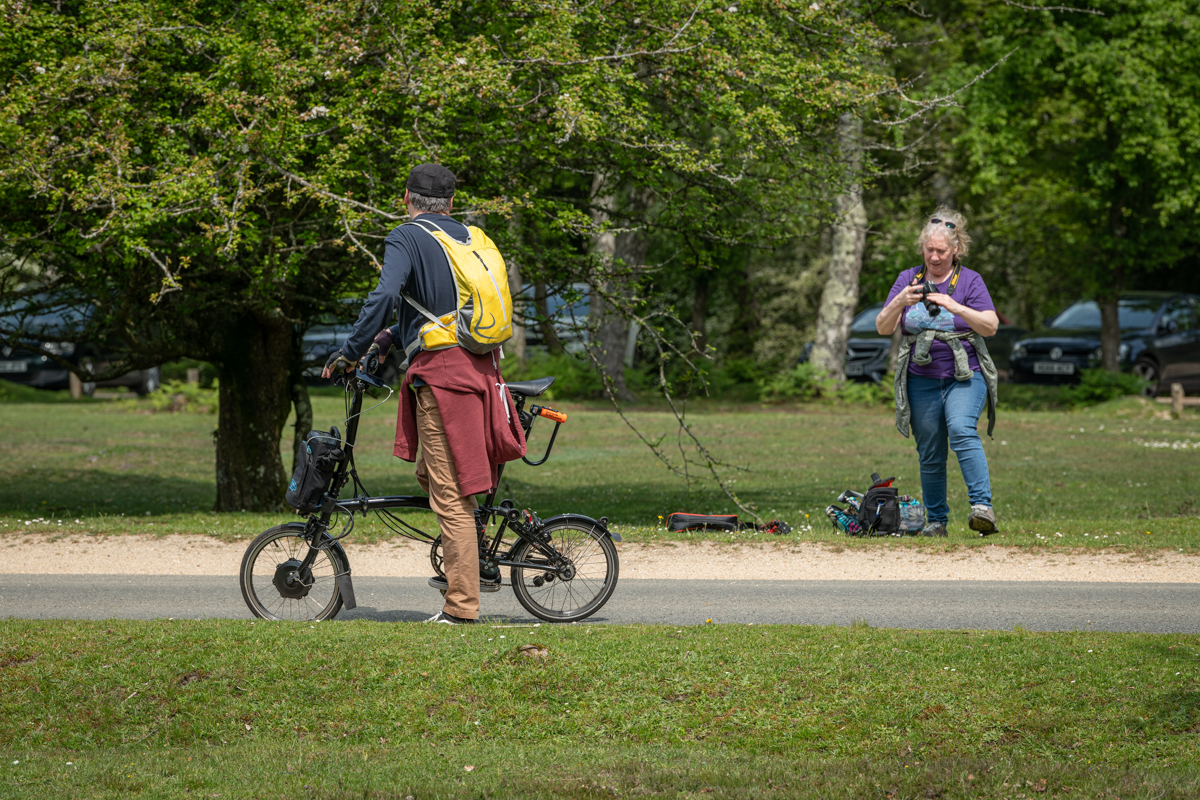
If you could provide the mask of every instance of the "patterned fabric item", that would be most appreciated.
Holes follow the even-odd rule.
[[[904,494],[900,499],[900,532],[910,535],[916,535],[920,533],[926,522],[926,508],[919,500]]]
[[[858,536],[863,535],[863,530],[856,518],[844,510],[834,505],[829,505],[825,510],[826,515],[830,520],[836,530],[851,536]]]

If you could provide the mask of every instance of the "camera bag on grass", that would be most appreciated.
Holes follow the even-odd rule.
[[[324,495],[328,490],[337,467],[346,457],[344,451],[340,448],[341,440],[340,433],[335,426],[329,432],[311,431],[298,454],[297,464],[285,495],[286,501],[301,513],[310,513],[319,509]]]
[[[852,490],[846,490],[837,498],[837,502],[844,502],[849,507],[844,509],[836,505],[826,507],[825,512],[836,530],[851,536],[916,535],[925,527],[926,509],[920,501],[908,495],[897,495],[891,484],[894,478],[884,481],[876,474],[872,474],[873,487],[865,494]],[[868,505],[868,496],[873,501]],[[896,522],[891,522],[894,513]]]
[[[667,529],[672,532],[680,532],[690,530],[725,530],[729,531],[748,530],[767,532],[779,535],[788,533],[792,530],[788,524],[780,520],[773,520],[765,525],[759,526],[753,523],[741,523],[736,515],[705,515],[680,512],[675,512],[667,516]]]
[[[896,478],[881,479],[878,473],[873,473],[871,477],[873,482],[862,500],[857,517],[857,521],[867,535],[883,535],[898,534],[900,530],[900,503],[897,491],[892,485]]]

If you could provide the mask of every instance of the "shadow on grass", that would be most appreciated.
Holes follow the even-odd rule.
[[[0,476],[5,482],[4,491],[0,495],[0,514],[24,515],[35,517],[78,515],[136,515],[173,513],[211,510],[215,500],[214,481],[148,474],[141,471],[124,473],[92,469],[33,468]]]

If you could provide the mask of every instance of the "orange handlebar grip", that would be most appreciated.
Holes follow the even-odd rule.
[[[565,423],[567,420],[567,414],[550,408],[542,407],[539,411],[539,415],[559,423]]]

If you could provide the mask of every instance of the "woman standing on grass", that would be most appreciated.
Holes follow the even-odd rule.
[[[928,523],[922,533],[927,536],[946,536],[949,507],[947,500],[947,444],[956,453],[966,485],[971,506],[968,527],[985,536],[996,531],[988,465],[977,427],[985,403],[988,411],[988,435],[992,433],[995,416],[997,373],[982,337],[995,335],[1000,321],[981,275],[961,265],[959,259],[967,254],[970,241],[962,214],[941,205],[925,224],[917,241],[925,263],[900,273],[876,322],[878,333],[891,336],[899,323],[903,335],[895,379],[897,428],[907,438],[911,421],[920,463],[923,499],[928,511]]]

